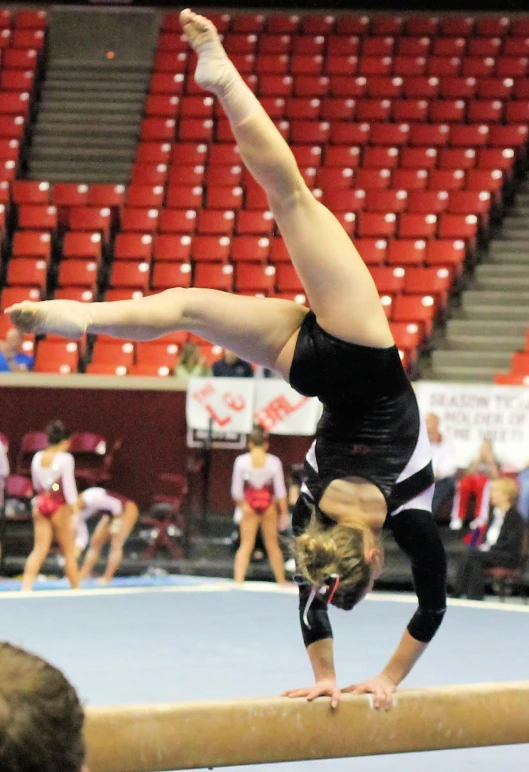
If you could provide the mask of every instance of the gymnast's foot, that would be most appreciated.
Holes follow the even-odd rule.
[[[90,319],[89,311],[86,305],[77,301],[63,300],[55,300],[40,302],[25,301],[13,305],[5,310],[15,327],[24,333],[39,334],[53,334],[74,339],[81,338],[86,332]]]
[[[216,29],[212,22],[203,16],[196,14],[189,9],[184,9],[180,15],[180,22],[189,43],[198,55],[198,63],[195,75],[196,82],[203,88],[214,93],[219,96],[229,90],[238,73],[235,67],[230,61],[221,43]]]

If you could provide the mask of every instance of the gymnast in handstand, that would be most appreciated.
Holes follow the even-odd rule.
[[[375,706],[390,707],[392,693],[412,668],[440,626],[445,609],[446,557],[430,511],[434,484],[428,436],[370,273],[341,224],[307,189],[291,150],[225,53],[212,22],[185,9],[180,18],[186,37],[198,56],[196,82],[218,97],[228,117],[244,164],[265,190],[273,214],[304,287],[311,310],[285,299],[248,297],[200,288],[177,288],[137,300],[86,304],[72,301],[24,302],[6,310],[17,327],[24,332],[53,333],[77,339],[87,332],[137,340],[151,340],[176,330],[189,330],[237,353],[240,357],[278,372],[301,394],[320,398],[324,411],[306,461],[307,478],[294,512],[295,551],[300,582],[300,618],[303,635],[315,677],[315,685],[286,692],[289,697],[330,695],[333,708],[338,704],[340,693],[335,674],[332,633],[327,614],[327,603],[349,610],[369,592],[384,566],[380,535],[385,524],[411,562],[419,606],[387,664],[373,678],[342,690],[374,694]]]

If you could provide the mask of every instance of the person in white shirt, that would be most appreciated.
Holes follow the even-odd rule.
[[[460,564],[454,589],[453,597],[460,597],[464,595],[473,600],[482,600],[485,592],[485,573],[487,569],[499,567],[513,569],[519,567],[522,557],[522,548],[524,533],[524,522],[516,508],[518,490],[515,480],[504,477],[492,481],[490,497],[492,513],[482,544],[478,547],[471,547]]]
[[[75,549],[75,535],[74,516],[76,512],[78,496],[74,472],[74,457],[68,452],[70,445],[70,434],[61,421],[55,421],[46,428],[48,447],[44,450],[36,453],[32,461],[31,471],[33,487],[37,495],[33,502],[34,546],[25,564],[22,590],[30,591],[41,567],[48,554],[55,534],[65,560],[65,572],[73,589],[79,588],[79,577]]]
[[[454,496],[455,492],[455,476],[457,469],[455,458],[452,446],[443,436],[439,430],[440,420],[438,416],[432,412],[426,415],[425,420],[432,451],[432,459],[435,481],[435,486],[432,504],[432,512],[435,517],[442,505],[449,496]]]
[[[89,578],[98,560],[103,547],[110,539],[110,549],[106,568],[102,577],[98,580],[100,584],[108,584],[113,577],[123,558],[123,548],[126,540],[135,526],[139,513],[137,505],[129,499],[100,487],[91,487],[78,496],[79,517],[77,526],[76,547],[79,553],[88,547],[80,573],[81,582]],[[96,515],[101,516],[90,541],[86,523],[88,519]]]
[[[256,427],[247,440],[249,452],[237,457],[233,469],[231,493],[236,505],[236,521],[239,520],[241,541],[234,563],[234,578],[237,583],[244,582],[259,529],[260,527],[270,564],[276,580],[280,585],[285,583],[283,558],[278,539],[278,528],[283,531],[288,525],[288,512],[287,495],[282,465],[279,458],[268,453],[268,436],[261,427]],[[280,512],[280,521],[278,525],[278,507]]]

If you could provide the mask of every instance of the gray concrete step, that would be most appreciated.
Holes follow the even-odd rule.
[[[509,351],[494,352],[478,350],[436,350],[432,352],[432,366],[435,370],[439,366],[448,365],[479,366],[503,369],[509,367],[512,355]]]
[[[137,125],[142,115],[142,108],[132,110],[122,111],[117,107],[114,109],[111,105],[103,106],[100,105],[91,110],[86,107],[81,111],[66,104],[62,113],[56,106],[54,111],[48,110],[44,110],[39,113],[36,125],[38,126],[42,123],[54,123],[58,124],[73,123],[71,124],[80,123],[85,126],[92,124],[98,124],[103,121],[115,124],[132,124]]]
[[[499,237],[490,242],[488,249],[489,254],[500,253],[504,252],[509,253],[516,253],[520,251],[525,252],[529,251],[529,238],[516,240],[506,240]]]
[[[81,173],[78,171],[62,171],[38,168],[34,170],[30,167],[28,171],[27,178],[33,180],[40,180],[45,179],[51,183],[60,182],[82,183],[121,184],[126,184],[129,182],[130,174],[125,175],[122,170],[114,172],[106,167],[100,171],[92,170],[85,170]]]
[[[497,368],[488,366],[470,365],[466,366],[455,364],[436,364],[432,369],[429,375],[430,380],[448,381],[457,382],[490,383],[498,372],[507,372],[506,368]]]
[[[529,280],[529,260],[527,265],[512,264],[497,264],[483,263],[476,268],[476,276],[477,280],[499,277],[523,279],[527,277]]]
[[[481,305],[476,304],[469,307],[463,307],[458,314],[458,318],[467,319],[480,320],[525,322],[529,328],[529,308],[523,305],[519,306],[515,304],[504,304],[493,305],[485,303]]]
[[[104,148],[68,147],[68,160],[72,162],[83,161],[123,161],[129,163],[133,163],[135,155],[135,148],[122,148],[121,146],[109,147]],[[50,147],[44,149],[33,147],[31,156],[32,162],[62,160],[65,155],[64,147]]]
[[[446,332],[447,337],[462,335],[470,335],[487,336],[495,341],[500,338],[513,336],[524,337],[529,324],[526,320],[522,321],[495,319],[488,320],[469,318],[454,318],[447,321]]]
[[[529,223],[526,228],[519,225],[515,225],[511,226],[503,227],[501,231],[501,239],[512,240],[529,239]]]
[[[81,149],[105,149],[109,147],[108,138],[95,137],[61,136],[60,146],[63,152],[66,149],[70,150]],[[39,150],[44,151],[57,149],[57,142],[54,136],[43,135],[34,137],[32,141],[32,152]],[[119,144],[120,149],[136,152],[137,147],[137,138],[121,138]]]
[[[49,75],[46,79],[40,94],[46,95],[59,92],[63,93],[75,90],[83,94],[92,92],[99,93],[112,92],[118,94],[124,93],[137,94],[145,94],[147,89],[147,85],[144,78],[140,80],[114,80],[77,78],[73,79],[57,78],[50,78]]]
[[[106,122],[101,126],[101,122],[93,122],[87,129],[87,122],[62,124],[59,122],[47,122],[38,122],[35,132],[37,136],[55,136],[57,139],[57,144],[60,145],[62,136],[86,136],[87,134],[92,137],[106,137],[110,143],[120,139],[121,137],[138,138],[138,127],[135,125],[116,125]]]
[[[78,92],[57,93],[52,96],[41,100],[40,105],[39,112],[59,112],[62,104],[63,109],[79,112],[89,112],[95,110],[99,112],[107,112],[111,111],[124,112],[128,110],[132,112],[143,112],[145,101],[143,95],[124,98],[123,95],[119,96],[114,95],[114,99],[112,99],[113,94],[91,94],[90,97],[84,95],[80,96]]]
[[[464,292],[461,297],[462,307],[469,310],[476,306],[479,307],[485,305],[498,306],[506,304],[529,307],[529,290],[525,292],[522,291],[509,293],[491,290],[478,290],[472,289]]]
[[[476,289],[491,290],[501,290],[506,292],[515,291],[524,291],[529,290],[529,278],[524,276],[520,277],[512,276],[506,276],[490,276],[486,278],[476,278],[474,285]]]
[[[523,347],[525,339],[525,335],[499,335],[493,338],[488,335],[470,334],[451,334],[445,338],[440,346],[439,350],[450,351],[481,351],[491,353],[495,353],[500,347],[502,351],[515,351]]]

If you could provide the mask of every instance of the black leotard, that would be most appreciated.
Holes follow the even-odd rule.
[[[317,508],[324,491],[332,480],[358,476],[373,483],[382,491],[387,503],[388,515],[386,523],[398,544],[410,558],[419,607],[407,628],[413,637],[424,642],[431,640],[442,620],[446,604],[446,560],[444,549],[431,514],[431,499],[434,481],[430,447],[424,422],[421,418],[413,389],[403,369],[396,346],[380,349],[345,342],[327,333],[319,326],[313,313],[309,311],[300,329],[290,374],[290,384],[303,395],[318,397],[323,405],[323,412],[316,431],[316,439],[307,456],[305,465],[306,481],[294,512],[293,527],[296,535],[305,531],[313,510],[326,526],[333,524]],[[307,645],[332,634],[324,601],[317,597],[310,609],[310,629],[304,624],[302,616],[310,588],[300,587],[300,604],[303,635]]]

